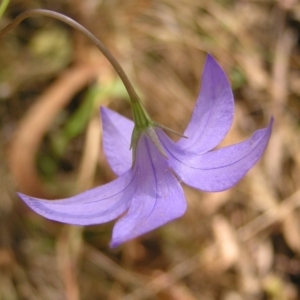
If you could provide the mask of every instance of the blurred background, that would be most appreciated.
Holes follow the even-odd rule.
[[[233,87],[235,98],[235,122],[222,145],[240,142],[247,138],[256,130],[266,126],[271,116],[275,116],[275,126],[268,148],[263,158],[238,185],[228,191],[219,193],[203,193],[184,186],[189,208],[184,217],[113,250],[108,247],[113,223],[83,228],[69,226],[47,220],[29,210],[16,195],[16,191],[50,199],[70,196],[89,188],[109,182],[115,178],[106,161],[101,145],[101,131],[98,106],[103,105],[131,118],[127,93],[115,72],[100,52],[82,35],[59,21],[43,17],[33,17],[24,21],[1,40],[0,65],[0,299],[57,300],[140,299],[219,300],[262,299],[287,300],[300,299],[300,129],[299,125],[300,107],[300,3],[295,0],[129,0],[125,1],[117,0],[11,0],[0,22],[0,28],[5,28],[19,13],[32,8],[47,8],[63,13],[75,19],[92,31],[112,51],[129,76],[153,119],[182,133],[188,122],[199,90],[203,65],[207,52],[211,53],[226,71]]]

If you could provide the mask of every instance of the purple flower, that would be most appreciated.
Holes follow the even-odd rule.
[[[231,126],[233,118],[233,97],[230,85],[224,72],[212,57],[208,55],[203,72],[202,85],[190,123],[183,134],[189,138],[181,138],[176,144],[166,135],[162,129],[150,124],[139,130],[136,137],[133,122],[106,108],[101,108],[101,114],[103,125],[103,146],[109,162],[113,170],[119,177],[108,184],[92,189],[73,197],[54,201],[34,198],[23,194],[18,195],[35,211],[46,218],[70,224],[85,225],[104,223],[120,217],[116,223],[113,230],[111,245],[113,247],[150,231],[166,223],[183,215],[186,209],[186,202],[179,180],[190,186],[205,191],[215,192],[229,189],[238,182],[260,158],[264,151],[270,138],[273,120],[269,123],[268,127],[257,131],[247,140],[240,143],[216,150],[212,150],[222,141]],[[130,147],[132,131],[133,139],[134,156]]]

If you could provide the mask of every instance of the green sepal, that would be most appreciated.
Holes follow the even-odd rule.
[[[153,124],[154,126],[170,132],[174,134],[184,138],[188,138],[188,137],[175,131],[172,129],[166,126],[161,124],[154,121]]]
[[[148,114],[139,100],[131,102],[133,114],[134,121],[135,125],[132,133],[130,149],[132,149],[133,156],[133,160],[132,167],[134,166],[135,162],[136,152],[136,148],[140,137],[144,132],[148,136],[153,143],[161,154],[167,159],[167,155],[164,150],[160,142],[154,127],[159,127],[164,128],[153,121]]]
[[[132,110],[133,114],[134,122],[137,129],[141,130],[145,129],[150,126],[153,125],[154,122],[153,122],[143,106],[140,100],[136,101],[131,101]]]

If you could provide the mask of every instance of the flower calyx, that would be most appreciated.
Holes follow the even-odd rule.
[[[132,167],[134,166],[136,154],[136,150],[139,138],[143,133],[147,135],[162,155],[166,158],[168,158],[166,153],[163,147],[160,142],[154,127],[161,127],[151,119],[141,102],[140,99],[135,99],[137,100],[131,101],[132,107],[133,117],[135,125],[132,133],[130,149],[134,150],[133,151],[133,160]]]

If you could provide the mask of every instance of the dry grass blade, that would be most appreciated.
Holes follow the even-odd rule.
[[[300,205],[300,190],[299,190],[289,197],[285,199],[279,204],[268,210],[264,213],[251,221],[244,226],[238,229],[238,234],[240,235],[241,239],[245,241],[253,237],[262,231],[266,229],[277,222],[282,222],[285,218],[289,217],[289,214],[296,210]]]
[[[218,214],[213,220],[213,228],[216,242],[218,249],[219,255],[219,263],[215,262],[215,266],[220,270],[225,270],[235,265],[238,260],[240,256],[240,247],[237,240],[234,230],[227,220]]]
[[[145,281],[142,276],[140,276],[129,271],[123,268],[114,262],[109,258],[99,251],[90,246],[86,245],[85,244],[84,251],[84,255],[88,260],[94,264],[99,267],[113,277],[118,281],[127,285],[140,286],[144,286],[145,282]]]
[[[199,262],[199,255],[198,255],[177,265],[173,268],[168,271],[167,274],[163,273],[157,276],[152,280],[147,283],[142,287],[127,295],[122,300],[140,300],[149,298],[149,297],[157,295],[160,292],[171,287],[176,284],[176,282],[188,275],[200,267]],[[168,280],[164,280],[167,276]]]

